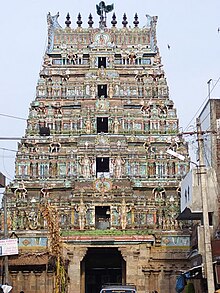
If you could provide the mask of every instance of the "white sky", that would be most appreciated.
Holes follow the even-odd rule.
[[[134,14],[138,13],[141,28],[146,24],[146,14],[158,16],[157,33],[158,44],[170,91],[170,97],[174,102],[177,109],[181,127],[185,130],[189,124],[194,125],[195,121],[194,117],[208,95],[207,81],[212,78],[211,88],[216,84],[211,96],[220,98],[220,82],[216,83],[220,75],[220,34],[217,29],[220,25],[220,0],[215,0],[114,0],[105,2],[109,4],[114,3],[114,11],[117,17],[118,24],[121,28],[122,17],[125,11],[128,17],[129,25],[133,26]],[[35,98],[35,90],[44,52],[47,44],[47,22],[46,18],[48,11],[53,15],[60,12],[59,22],[61,26],[65,28],[66,13],[70,13],[72,25],[75,29],[78,12],[82,14],[83,27],[87,27],[88,15],[92,13],[94,22],[94,26],[98,26],[99,18],[96,12],[96,5],[101,1],[89,0],[74,1],[66,0],[14,0],[1,2],[0,35],[1,39],[0,54],[1,69],[0,74],[0,121],[1,125],[0,132],[0,138],[7,137],[23,137],[27,121],[6,117],[1,115],[10,115],[27,119],[30,104]],[[5,149],[17,150],[17,141],[0,140],[0,171],[12,180],[14,173],[14,160],[15,152],[4,150]],[[107,18],[111,20],[112,12]],[[168,43],[172,49],[166,48]]]

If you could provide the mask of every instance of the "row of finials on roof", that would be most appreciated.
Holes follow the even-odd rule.
[[[88,22],[89,27],[93,27],[93,25],[94,23],[92,14],[90,12],[88,19],[89,19]],[[81,27],[82,23],[83,23],[82,20],[81,14],[79,12],[76,23],[79,26],[77,27]],[[65,23],[67,27],[70,27],[71,23],[70,18],[70,14],[68,13],[66,17],[66,19]],[[127,27],[127,25],[128,23],[126,14],[124,12],[123,19],[122,23],[123,27]],[[113,14],[111,23],[113,27],[115,27],[117,23],[116,16],[114,12]],[[133,23],[135,27],[138,27],[139,24],[137,12],[134,17],[134,19]]]

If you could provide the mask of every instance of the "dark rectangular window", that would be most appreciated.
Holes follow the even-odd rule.
[[[209,224],[211,227],[213,224],[213,212],[208,212]]]
[[[99,98],[103,96],[105,97],[103,98],[107,98],[107,85],[98,85],[98,96]]]
[[[106,67],[106,57],[98,57],[98,68],[104,67],[105,69]]]
[[[108,117],[97,117],[97,133],[108,133]]]
[[[96,171],[97,173],[101,172],[102,173],[109,172],[109,157],[97,157],[96,160]]]
[[[110,228],[110,207],[108,206],[96,206],[95,209],[95,213],[96,229],[105,230]]]
[[[40,127],[39,132],[40,136],[50,136],[50,128],[48,127]]]

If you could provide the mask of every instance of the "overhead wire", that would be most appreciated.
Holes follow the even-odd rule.
[[[12,149],[4,148],[0,147],[0,150],[8,151],[15,152],[16,154],[17,151]]]
[[[2,161],[4,170],[4,174],[6,178],[10,181],[14,180],[13,179],[6,169],[5,163],[4,150],[3,152],[3,156]]]
[[[202,108],[209,98],[211,93],[212,93],[215,88],[219,82],[220,81],[220,77],[219,77],[208,94],[205,99],[202,103],[198,110],[197,111],[188,124],[185,129],[186,131],[196,117]]]
[[[214,176],[213,172],[211,172],[211,176],[210,176],[214,187],[214,191],[218,199],[219,196],[220,188],[218,180]]]
[[[27,121],[27,118],[20,117],[13,115],[6,114],[2,113],[0,113],[0,116],[7,117],[7,118],[11,118],[20,120]],[[46,51],[47,45],[47,37],[46,35],[45,42],[43,52],[43,57]],[[40,64],[40,69],[42,68],[43,60],[42,60]]]
[[[7,117],[7,118],[11,118],[15,119],[22,120],[26,121],[28,119],[20,117],[12,115],[11,115],[0,113],[0,116]]]
[[[208,114],[200,121],[201,124],[205,121],[208,116],[210,116],[210,113],[206,113]]]

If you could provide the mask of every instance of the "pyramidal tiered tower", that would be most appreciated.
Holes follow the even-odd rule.
[[[54,16],[48,13],[48,45],[37,84],[35,100],[31,103],[26,131],[18,147],[15,180],[7,189],[8,224],[9,231],[19,240],[19,256],[9,257],[9,269],[11,281],[15,289],[31,293],[43,291],[52,292],[54,286],[55,266],[50,257],[51,245],[54,245],[53,233],[59,225],[60,238],[65,244],[66,269],[68,274],[68,293],[96,293],[103,283],[134,283],[140,293],[156,290],[166,293],[175,292],[175,280],[179,270],[184,270],[186,265],[186,255],[189,245],[189,236],[184,234],[176,218],[179,212],[180,195],[179,190],[179,180],[188,170],[188,164],[168,155],[166,151],[171,149],[188,157],[187,145],[178,134],[178,120],[173,101],[169,99],[169,92],[157,45],[156,34],[157,17],[146,16],[146,23],[140,28],[137,14],[135,14],[132,27],[128,26],[127,14],[123,14],[122,27],[118,29],[116,16],[113,12],[110,29],[106,25],[106,13],[113,9],[113,5],[106,5],[103,1],[96,7],[100,18],[99,27],[93,28],[93,16],[90,13],[87,28],[83,27],[80,13],[78,16],[76,28],[72,28],[69,13],[63,29],[58,22],[58,14]],[[56,213],[57,223],[52,221]]]

